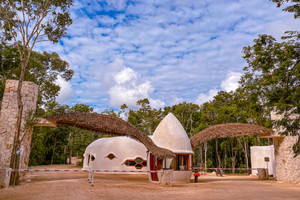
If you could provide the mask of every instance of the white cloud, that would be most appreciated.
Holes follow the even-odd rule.
[[[221,89],[227,91],[225,92],[235,91],[239,86],[238,80],[239,82],[241,75],[242,77],[242,73],[236,72],[229,72],[227,75],[226,79],[223,81],[222,81],[221,85]]]
[[[149,98],[150,105],[151,107],[156,109],[163,108],[165,106],[165,102],[162,101],[158,99],[153,99]]]
[[[235,91],[239,86],[238,80],[239,82],[241,75],[242,77],[242,73],[236,72],[228,72],[225,80],[222,81],[220,87],[221,85],[221,90],[228,92],[233,91]],[[214,96],[216,96],[219,90],[215,89],[210,89],[208,93],[209,94],[201,93],[200,93],[195,101],[196,104],[200,105],[208,101],[212,100]]]
[[[59,94],[57,98],[57,101],[62,104],[67,103],[71,100],[75,98],[76,98],[76,96],[74,92],[70,83],[65,81],[65,80],[58,75],[58,80],[57,78],[56,84],[58,84],[61,88],[59,92]]]
[[[110,98],[110,104],[111,106],[115,106],[117,107],[125,103],[126,104],[130,107],[134,107],[136,106],[136,102],[141,99],[148,98],[149,92],[150,94],[153,90],[152,86],[150,85],[149,81],[144,82],[146,83],[138,84],[126,85],[118,84],[114,86],[108,91]]]
[[[174,105],[184,102],[184,99],[182,98],[175,97],[172,99],[170,104],[173,105]]]
[[[119,107],[125,103],[129,107],[136,107],[136,102],[141,99],[148,98],[152,107],[157,108],[163,107],[165,104],[164,102],[158,99],[154,99],[150,98],[150,94],[154,91],[154,89],[148,80],[144,81],[141,79],[140,75],[131,68],[125,66],[123,61],[121,59],[117,59],[112,63],[108,67],[110,72],[105,74],[106,78],[103,79],[103,84],[108,90],[109,98],[109,104],[112,106]]]
[[[239,74],[227,74],[227,72],[241,72],[246,63],[242,58],[242,46],[251,45],[258,34],[268,33],[279,37],[285,29],[290,31],[299,25],[290,13],[284,12],[272,2],[264,0],[216,1],[197,1],[193,0],[177,1],[144,1],[128,3],[124,0],[100,1],[82,0],[76,2],[71,11],[73,25],[67,29],[68,37],[61,40],[62,44],[42,43],[38,45],[38,50],[57,51],[61,57],[69,62],[71,67],[75,72],[71,85],[77,96],[76,102],[85,103],[101,108],[127,102],[134,106],[137,98],[148,98],[153,100],[152,104],[156,106],[175,104],[196,99],[199,103],[204,101],[200,99],[211,99],[217,89],[232,90],[236,85],[235,79]],[[199,93],[203,94],[197,99]]]
[[[213,97],[217,95],[218,91],[217,89],[213,89],[209,90],[208,94],[200,93],[195,101],[196,104],[200,105],[213,99]]]

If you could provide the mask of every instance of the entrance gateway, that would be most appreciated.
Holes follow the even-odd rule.
[[[297,137],[293,136],[282,137],[278,134],[277,130],[273,131],[259,126],[248,124],[224,124],[212,126],[200,132],[191,138],[192,147],[195,147],[202,142],[208,140],[216,138],[232,137],[236,137],[244,135],[260,135],[267,137],[274,138],[275,144],[277,176],[278,180],[292,182],[300,183],[300,155],[294,157],[292,146],[297,141]],[[171,144],[164,139],[160,141],[153,135],[152,140],[132,125],[120,119],[114,119],[109,116],[105,116],[93,113],[72,113],[75,115],[69,114],[65,114],[58,116],[51,116],[46,119],[41,119],[37,126],[56,126],[56,123],[73,125],[84,128],[116,135],[126,135],[134,138],[143,143],[153,156],[163,160],[167,163],[174,157],[174,154],[193,154],[192,149],[185,147],[185,152],[177,152],[176,149],[168,148]],[[7,80],[4,95],[2,101],[2,107],[0,115],[0,140],[2,141],[0,144],[0,187],[7,186],[7,182],[9,174],[7,170],[9,164],[13,142],[13,137],[16,128],[15,125],[17,117],[17,111],[16,94],[18,81],[14,80]],[[21,126],[24,127],[24,120],[29,111],[35,111],[38,88],[34,83],[25,81],[22,88],[23,112]],[[21,145],[23,152],[20,163],[20,168],[26,169],[28,164],[32,132],[32,128],[27,130],[26,135],[23,131],[20,136],[25,136]],[[179,171],[173,170],[184,175],[187,171],[181,169],[179,164]],[[283,116],[271,114],[272,119],[282,118]],[[173,139],[178,141],[175,135]],[[288,168],[288,172],[283,170]],[[290,176],[286,176],[287,172]],[[190,157],[190,162],[193,160]],[[165,127],[164,129],[169,129]]]

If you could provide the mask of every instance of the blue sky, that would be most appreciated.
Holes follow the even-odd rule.
[[[68,37],[62,39],[60,44],[41,43],[36,48],[40,50],[50,50],[58,52],[61,57],[69,62],[71,67],[75,72],[73,79],[69,83],[59,80],[62,90],[58,98],[59,102],[68,104],[81,103],[93,105],[99,113],[106,108],[118,109],[124,102],[133,109],[137,100],[144,98],[149,98],[152,106],[158,108],[169,105],[173,105],[185,101],[200,104],[210,99],[220,90],[230,91],[235,89],[243,68],[246,64],[242,57],[242,48],[247,45],[251,45],[258,34],[270,34],[279,39],[285,30],[299,30],[300,24],[291,14],[284,12],[273,3],[267,0],[216,0],[212,1],[180,0],[148,0],[140,1],[112,0],[108,1],[88,0],[74,1],[74,6],[71,10],[73,24],[67,29]]]

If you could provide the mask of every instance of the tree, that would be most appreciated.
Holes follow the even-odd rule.
[[[196,129],[198,125],[198,120],[196,119],[200,116],[197,115],[200,108],[199,105],[191,103],[184,102],[176,105],[171,106],[173,107],[168,107],[164,108],[164,115],[166,115],[170,112],[172,112],[177,118],[181,123],[190,137],[194,135],[196,133]]]
[[[127,114],[128,118],[128,122],[132,124],[142,131],[143,132],[150,135],[155,131],[155,129],[162,119],[162,112],[160,108],[159,110],[151,108],[149,100],[147,99],[148,98],[137,101],[137,105],[140,108],[136,111],[130,109]],[[122,112],[123,110],[124,112],[127,107],[125,104],[121,106]]]
[[[26,69],[34,46],[37,43],[45,41],[50,41],[54,43],[58,43],[58,39],[66,35],[66,27],[71,25],[72,21],[70,17],[70,13],[66,10],[72,5],[72,0],[60,0],[56,1],[48,0],[44,1],[40,0],[18,0],[14,1],[4,0],[0,0],[0,21],[1,29],[3,29],[4,36],[6,40],[13,40],[16,47],[17,47],[21,63],[21,70],[17,92],[18,108],[18,116],[21,116],[20,115],[22,107],[21,90],[24,79]],[[18,156],[16,154],[19,145],[20,130],[18,129],[15,134],[10,166],[12,168],[18,168],[19,166]],[[16,180],[16,173],[12,173],[11,180]],[[17,125],[20,128],[20,117],[18,117]]]
[[[70,13],[66,10],[72,5],[72,0],[67,0],[53,1],[49,0],[43,1],[19,0],[14,1],[2,0],[0,2],[0,19],[5,39],[9,40],[13,39],[14,44],[17,48],[19,54],[21,69],[18,90],[18,106],[21,107],[22,101],[21,103],[20,93],[26,70],[34,45],[37,43],[45,41],[50,41],[54,43],[58,43],[58,39],[66,35],[66,27],[71,25],[72,21],[70,17]],[[20,37],[22,41],[18,41]]]
[[[43,106],[47,107],[50,103],[55,101],[55,100],[58,95],[60,87],[57,83],[58,75],[64,79],[65,81],[69,81],[72,77],[74,72],[69,67],[69,63],[61,59],[58,54],[54,52],[50,53],[44,52],[40,53],[33,50],[25,73],[25,80],[30,81],[36,83],[39,87],[37,112],[40,113],[37,115],[42,115],[41,110],[38,110]],[[0,98],[1,100],[4,92],[5,82],[8,79],[19,79],[20,73],[20,60],[18,54],[17,48],[12,45],[9,45],[3,42],[0,46]]]
[[[281,134],[298,136],[298,142],[294,147],[295,153],[299,155],[300,149],[299,140],[300,136],[298,133],[300,126],[300,121],[299,117],[293,117],[300,115],[300,65],[300,45],[299,41],[291,40],[284,42],[277,42],[272,36],[266,35],[260,35],[259,38],[254,40],[254,44],[251,46],[244,47],[243,52],[245,53],[243,58],[247,61],[248,66],[244,68],[245,73],[242,77],[240,82],[242,86],[247,92],[258,96],[258,103],[270,110],[274,110],[278,114],[282,114],[285,116],[280,120],[272,122],[275,127],[284,127],[284,128]]]
[[[277,3],[277,7],[281,7],[284,3],[289,3],[288,5],[290,5],[283,9],[283,11],[289,12],[293,12],[294,14],[294,18],[300,18],[300,1],[298,0],[271,0],[272,2]],[[288,2],[292,2],[290,3]]]
[[[288,3],[288,5],[287,7],[282,10],[286,12],[290,12],[294,13],[294,17],[295,19],[300,18],[300,1],[298,0],[270,0],[273,1],[275,3],[277,3],[277,7],[281,7],[284,3]],[[295,38],[298,40],[300,40],[300,32],[298,31],[287,31],[284,33],[288,35],[285,36],[282,36],[282,39]]]

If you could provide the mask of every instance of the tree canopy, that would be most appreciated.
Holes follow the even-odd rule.
[[[280,7],[284,4],[288,4],[288,6],[283,9],[283,11],[290,12],[294,13],[294,18],[300,18],[300,1],[298,0],[270,0],[278,5],[276,6],[278,7]]]
[[[295,119],[292,119],[292,115],[300,115],[300,89],[299,91],[300,83],[300,47],[299,43],[294,41],[284,42],[277,42],[272,36],[266,35],[260,35],[259,38],[254,40],[254,44],[251,46],[244,47],[243,51],[244,53],[244,57],[248,64],[248,66],[244,68],[245,73],[242,77],[241,82],[242,86],[247,92],[257,96],[260,104],[268,107],[270,111],[274,109],[280,114],[284,113],[285,117],[278,121],[274,121],[274,126],[284,126],[285,128],[283,134],[288,135],[288,134],[297,135],[297,131],[299,130],[299,118]]]
[[[51,103],[55,101],[59,93],[60,87],[57,82],[59,76],[61,76],[65,81],[69,81],[72,77],[74,72],[69,68],[69,63],[61,59],[56,52],[49,53],[45,51],[41,53],[39,52],[33,51],[30,59],[28,65],[25,75],[25,80],[35,82],[39,87],[38,109],[43,105],[46,106],[50,106]],[[20,75],[20,59],[18,55],[17,48],[12,45],[2,43],[0,46],[0,98],[1,100],[3,95],[5,84],[6,79],[19,79]]]

